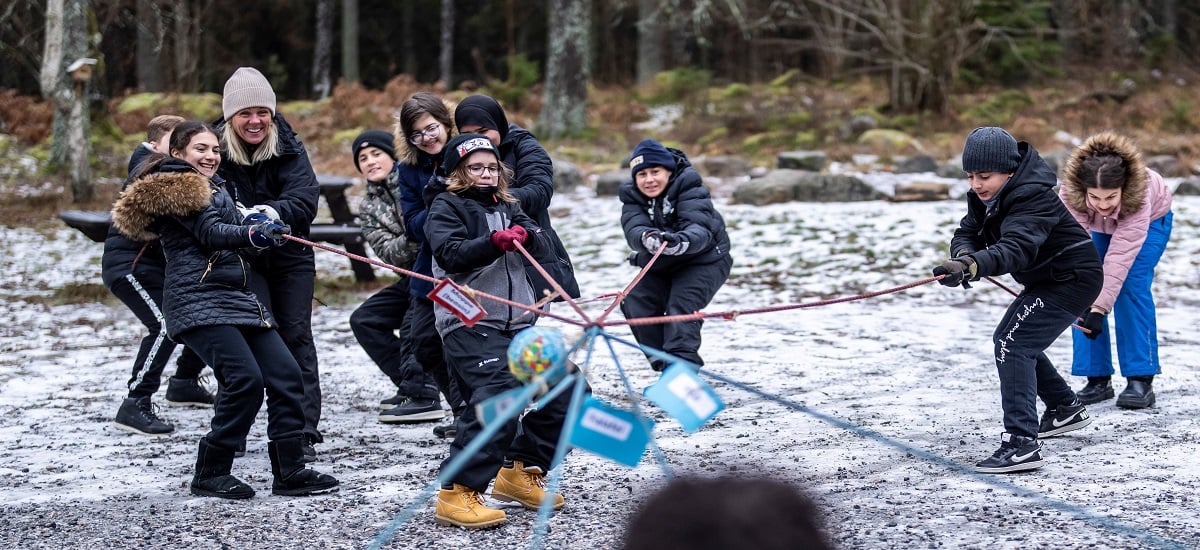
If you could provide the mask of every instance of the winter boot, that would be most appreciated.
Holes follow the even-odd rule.
[[[439,491],[435,511],[435,522],[440,525],[447,526],[456,526],[468,529],[484,529],[506,524],[506,515],[504,511],[488,507],[484,502],[482,493],[458,484],[452,484],[452,488],[443,488]]]
[[[457,433],[458,416],[455,416],[447,423],[440,424],[432,429],[435,436],[444,439],[454,439]]]
[[[200,384],[198,378],[177,378],[172,376],[168,380],[168,385],[165,394],[165,400],[172,405],[190,406],[202,408],[212,408],[214,404],[214,395]]]
[[[211,445],[203,437],[200,441],[195,475],[190,485],[190,491],[192,495],[233,499],[248,499],[255,495],[254,489],[231,474],[231,468],[234,458],[234,452]]]
[[[303,447],[305,443],[303,437],[296,437],[268,442],[268,449],[274,478],[271,492],[276,495],[291,496],[304,496],[335,491],[340,483],[333,477],[305,467],[303,459]]]
[[[545,472],[539,466],[525,466],[522,461],[514,460],[511,465],[507,465],[500,469],[496,477],[491,495],[496,500],[507,502],[518,502],[527,509],[538,509],[545,495]],[[560,510],[564,504],[564,497],[557,493],[552,496],[552,505],[554,510]]]
[[[1117,407],[1128,409],[1139,409],[1151,407],[1155,404],[1155,395],[1152,388],[1152,384],[1153,376],[1134,376],[1127,378],[1127,386],[1117,398],[1116,403]]]
[[[1103,377],[1088,377],[1088,382],[1086,386],[1077,392],[1077,397],[1084,405],[1096,403],[1113,398],[1115,394],[1111,384],[1111,376],[1105,376]]]
[[[1047,408],[1041,420],[1038,434],[1039,438],[1053,437],[1068,432],[1080,429],[1090,424],[1092,419],[1078,398],[1070,405],[1060,405],[1054,408]]]
[[[157,416],[150,396],[137,397],[129,397],[124,399],[113,422],[115,427],[135,433],[146,435],[160,435],[172,433],[174,429],[173,425],[164,421]]]
[[[379,417],[379,422],[387,424],[402,424],[438,421],[444,419],[445,413],[442,409],[438,399],[407,398],[393,408],[380,412]]]
[[[1036,439],[1003,433],[1001,447],[990,457],[976,464],[974,471],[984,473],[1009,473],[1037,469],[1044,465],[1040,442]]]

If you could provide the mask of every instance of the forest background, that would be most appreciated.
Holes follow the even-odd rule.
[[[346,154],[352,137],[364,128],[391,128],[396,108],[415,90],[436,90],[455,100],[475,91],[499,98],[514,122],[532,128],[556,158],[572,160],[589,173],[618,169],[630,147],[645,136],[683,147],[691,156],[737,154],[768,168],[783,149],[821,149],[837,162],[865,152],[887,159],[918,153],[955,160],[966,133],[977,125],[1000,125],[1045,151],[1108,127],[1133,135],[1148,155],[1172,155],[1194,172],[1200,116],[1192,88],[1200,42],[1200,4],[1169,0],[927,0],[923,1],[777,0],[264,0],[28,0],[0,10],[0,206],[35,215],[75,202],[104,208],[119,186],[129,151],[143,139],[146,120],[165,111],[208,120],[219,118],[219,92],[236,66],[258,66],[273,83],[283,112],[302,135],[318,172],[355,175]],[[870,126],[897,130],[912,140],[867,143],[858,139],[865,119]],[[75,59],[95,59],[88,81],[68,79],[66,69]],[[81,106],[88,127],[71,145],[72,107]]]

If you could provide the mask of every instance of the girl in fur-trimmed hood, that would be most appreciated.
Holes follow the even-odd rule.
[[[1088,385],[1077,394],[1084,403],[1100,402],[1115,397],[1110,378],[1114,372],[1106,317],[1111,312],[1116,320],[1114,329],[1121,372],[1127,379],[1126,387],[1115,403],[1122,408],[1146,408],[1156,403],[1151,384],[1154,376],[1160,372],[1154,299],[1150,290],[1155,268],[1170,237],[1173,215],[1171,211],[1172,195],[1161,175],[1145,166],[1140,152],[1131,140],[1114,132],[1107,131],[1091,136],[1071,154],[1065,166],[1060,194],[1069,211],[1091,235],[1104,264],[1104,287],[1082,323],[1089,333],[1074,332],[1073,376],[1088,376]]]

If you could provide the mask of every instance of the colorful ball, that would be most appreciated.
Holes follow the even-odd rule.
[[[550,371],[565,375],[565,370],[560,368],[566,360],[567,352],[562,333],[557,329],[534,326],[527,328],[517,333],[510,343],[507,352],[509,369],[520,382],[527,383],[537,377],[544,376]],[[548,385],[555,382],[547,380]]]

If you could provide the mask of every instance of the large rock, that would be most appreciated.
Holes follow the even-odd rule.
[[[777,154],[777,168],[781,169],[802,170],[816,172],[821,171],[825,166],[827,162],[827,155],[821,151],[787,151]]]
[[[552,162],[554,169],[554,183],[556,192],[571,192],[583,184],[584,178],[582,172],[577,165],[566,160],[552,157]]]
[[[1165,177],[1186,177],[1191,175],[1189,170],[1186,165],[1177,158],[1170,155],[1156,155],[1150,157],[1145,160],[1146,166],[1158,172]]]
[[[1185,196],[1196,196],[1200,195],[1200,179],[1190,178],[1181,181],[1174,191],[1174,195]]]
[[[596,184],[595,188],[597,196],[616,196],[622,183],[630,179],[629,171],[615,171],[602,173],[596,176]]]
[[[875,118],[869,115],[857,115],[852,117],[844,123],[841,128],[841,136],[843,140],[848,141],[854,140],[861,136],[864,132],[878,128],[878,123]]]
[[[702,156],[691,159],[693,167],[704,177],[729,178],[743,177],[749,174],[751,166],[747,159],[737,156]]]
[[[864,131],[857,140],[859,144],[869,146],[874,152],[888,156],[895,156],[909,154],[926,154],[924,147],[910,135],[898,130],[881,128]]]
[[[820,174],[799,170],[779,169],[761,178],[750,180],[741,184],[733,193],[734,202],[743,204],[760,205],[794,201],[817,202],[841,202],[875,200],[886,198],[884,194],[855,177],[846,175]]]
[[[894,172],[899,174],[934,172],[938,169],[937,161],[928,155],[915,155],[903,159],[897,162]]]
[[[938,182],[910,182],[912,183],[898,184],[894,188],[893,202],[941,201],[950,199],[950,184]]]

